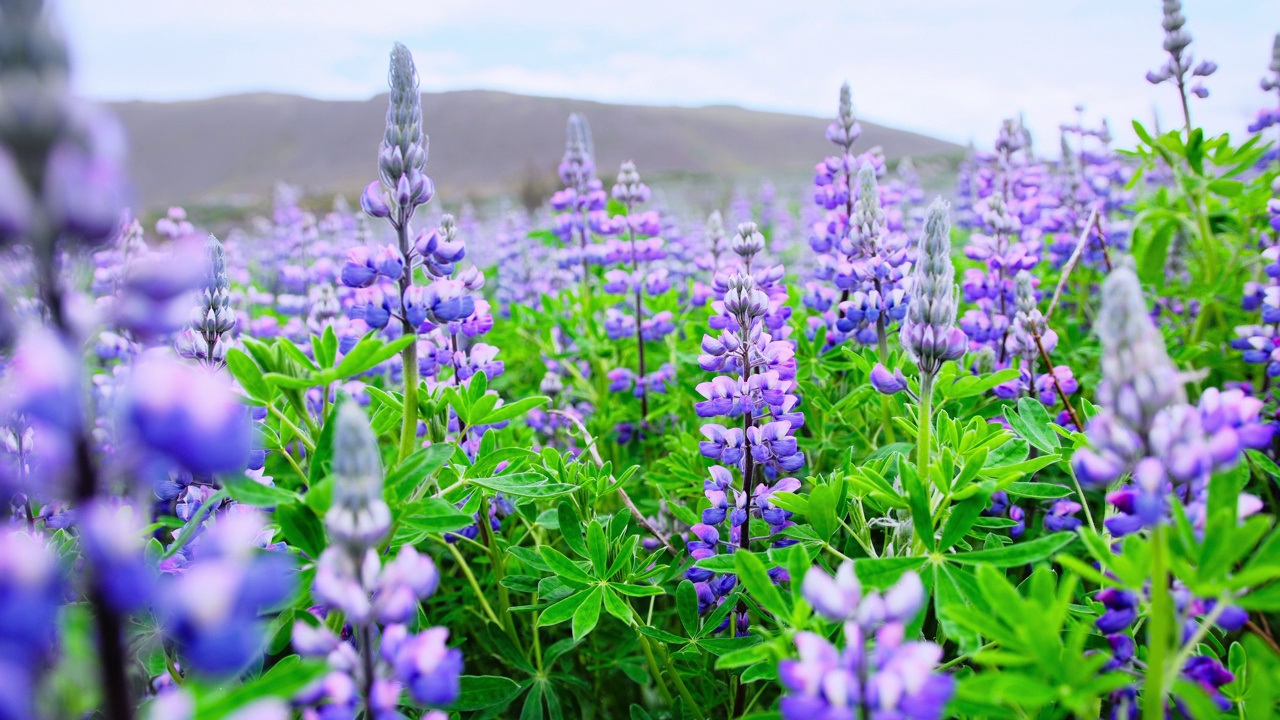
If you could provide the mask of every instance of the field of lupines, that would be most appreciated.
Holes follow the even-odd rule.
[[[559,718],[780,718],[787,720],[982,718],[1271,718],[1280,699],[1280,529],[1276,378],[1280,375],[1280,165],[1275,146],[1280,109],[1262,111],[1246,139],[1206,136],[1192,119],[1215,63],[1194,60],[1178,0],[1164,0],[1164,60],[1146,79],[1180,94],[1184,123],[1164,134],[1135,123],[1137,149],[1115,149],[1107,125],[1062,124],[1060,149],[1035,148],[1017,120],[996,124],[994,151],[970,154],[951,202],[926,199],[911,169],[861,147],[848,85],[841,89],[809,196],[792,208],[771,193],[695,218],[662,209],[634,163],[597,169],[587,117],[569,116],[560,190],[545,213],[480,222],[437,210],[413,57],[399,44],[390,53],[390,108],[359,209],[309,214],[282,188],[271,219],[219,239],[197,229],[177,207],[148,229],[121,208],[123,138],[104,110],[68,96],[66,49],[36,0],[0,0],[0,238],[4,242],[2,528],[0,532],[0,719]],[[1259,103],[1280,106],[1280,35]]]

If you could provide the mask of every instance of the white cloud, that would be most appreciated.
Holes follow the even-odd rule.
[[[850,79],[858,112],[868,119],[956,140],[989,144],[1002,118],[1023,111],[1042,144],[1056,145],[1057,123],[1074,118],[1073,105],[1084,102],[1091,118],[1108,117],[1121,138],[1131,137],[1130,118],[1149,121],[1152,105],[1159,107],[1165,126],[1175,125],[1181,112],[1171,87],[1149,87],[1142,75],[1161,62],[1158,1],[1071,0],[1029,3],[1018,0],[921,0],[857,4],[841,0],[788,5],[769,0],[730,2],[655,1],[608,6],[592,0],[533,3],[520,0],[375,1],[355,6],[342,0],[64,0],[62,9],[78,62],[77,84],[85,93],[104,98],[178,99],[268,89],[328,98],[366,97],[383,89],[387,48],[397,38],[415,50],[426,90],[484,88],[622,102],[692,105],[723,103],[825,116],[832,113],[840,81]],[[1266,0],[1196,0],[1185,3],[1196,52],[1217,61],[1222,69],[1208,81],[1212,98],[1192,104],[1194,117],[1212,131],[1241,132],[1256,109],[1269,101],[1256,87],[1267,65],[1272,33],[1280,29],[1280,8]]]

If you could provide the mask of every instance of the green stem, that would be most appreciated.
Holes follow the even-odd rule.
[[[284,427],[288,428],[298,439],[308,451],[313,453],[315,450],[315,445],[303,431],[272,404],[268,403],[266,406],[269,413],[278,419]]]
[[[521,643],[515,627],[514,621],[510,612],[509,590],[501,583],[505,576],[505,563],[503,554],[497,544],[497,533],[491,531],[489,524],[489,513],[490,505],[489,498],[482,496],[480,508],[480,517],[479,524],[486,537],[490,561],[498,593],[499,614],[503,625],[508,635],[517,648],[521,647]]]
[[[664,664],[670,672],[670,676],[676,686],[678,692],[688,707],[694,714],[698,720],[705,720],[705,716],[683,681],[680,673],[675,666],[671,655],[667,652],[659,645],[658,647],[663,657]]]
[[[227,490],[223,489],[216,492],[208,498],[204,502],[183,528],[177,538],[161,555],[161,559],[168,559],[178,552],[194,536],[204,520],[222,500],[229,496]]]
[[[399,449],[399,461],[403,461],[412,453],[417,442],[418,402],[418,368],[417,347],[416,342],[406,346],[402,352],[402,360],[404,367],[404,410]]]
[[[454,544],[450,543],[444,542],[445,546],[453,556],[458,563],[474,592],[479,600],[483,610],[490,620],[497,625],[502,625],[502,623],[498,618],[489,604],[464,557],[457,549]]]
[[[884,395],[879,395],[881,413],[886,439],[889,443],[896,443],[896,436],[893,427],[893,420],[891,411],[889,405],[889,398]]]
[[[416,341],[408,344],[401,352],[403,371],[404,397],[402,425],[399,448],[399,460],[403,461],[413,452],[417,439],[419,375],[417,345]],[[410,257],[408,218],[402,214],[400,221],[396,226],[400,250],[405,259]],[[400,298],[404,298],[407,291],[413,284],[413,262],[406,262],[404,271],[399,281]],[[417,329],[407,318],[402,318],[402,325],[404,334],[416,337]]]
[[[672,704],[672,697],[670,691],[665,682],[664,676],[659,667],[656,661],[650,644],[648,638],[639,631],[637,626],[637,636],[640,640],[641,646],[645,655],[651,672],[658,686],[659,691],[665,702],[668,706]]]
[[[927,493],[932,484],[929,473],[932,442],[932,401],[934,377],[933,373],[922,373],[920,380],[920,390],[917,441],[917,467],[920,487]],[[919,554],[923,549],[923,538],[915,537],[911,544],[914,552]],[[914,528],[914,523],[910,526]]]
[[[303,471],[297,462],[287,450],[283,448],[281,448],[280,452],[292,468],[298,475],[302,481],[303,485],[306,486],[309,482],[309,478]]]
[[[1151,535],[1152,564],[1150,618],[1148,631],[1147,673],[1143,697],[1143,718],[1163,718],[1166,687],[1166,667],[1171,635],[1173,612],[1172,600],[1168,585],[1168,573],[1166,553],[1165,527],[1157,525]]]

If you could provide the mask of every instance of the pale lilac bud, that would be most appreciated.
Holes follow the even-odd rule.
[[[333,439],[332,473],[333,477],[332,504],[325,517],[325,523],[333,540],[348,546],[354,554],[375,546],[383,540],[390,528],[392,514],[382,496],[383,472],[378,444],[363,410],[356,403],[347,402],[339,409]]]
[[[908,387],[907,379],[896,367],[892,373],[882,363],[877,363],[873,368],[870,374],[871,385],[879,392],[888,395],[895,394],[902,391]]]
[[[380,218],[388,218],[391,212],[385,200],[381,183],[376,181],[369,184],[362,193],[360,200],[361,207],[369,216]]]
[[[854,617],[862,597],[861,585],[857,578],[851,561],[845,561],[838,569],[834,577],[828,575],[821,568],[814,566],[808,570],[803,581],[802,590],[803,596],[818,613],[834,621],[843,621]]]

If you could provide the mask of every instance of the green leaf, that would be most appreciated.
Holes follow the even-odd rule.
[[[637,629],[641,634],[667,644],[681,645],[687,643],[686,639],[669,632],[657,628],[641,625]]]
[[[296,493],[282,488],[261,484],[243,475],[229,475],[223,478],[224,484],[229,495],[234,499],[244,504],[259,507],[272,507],[302,501]]]
[[[465,675],[460,678],[461,691],[458,698],[449,708],[454,711],[470,711],[499,706],[505,706],[518,696],[521,690],[520,686],[509,678],[498,676],[473,676]]]
[[[310,376],[300,377],[295,377],[279,373],[267,373],[263,375],[263,379],[278,388],[294,390],[303,390],[318,386],[322,383],[314,379]]]
[[[736,570],[736,565],[733,554],[718,554],[713,556],[699,560],[695,564],[696,567],[718,573],[734,573]]]
[[[718,657],[714,665],[715,669],[731,669],[751,665],[770,658],[772,653],[768,644],[758,643],[753,645],[728,652]]]
[[[316,449],[308,469],[308,482],[313,485],[329,475],[332,464],[332,459],[334,448],[334,434],[336,430],[336,419],[339,406],[345,401],[344,396],[339,396],[338,402],[333,404],[315,445]]]
[[[1252,592],[1238,600],[1236,604],[1246,610],[1262,612],[1275,612],[1280,611],[1280,583],[1274,583],[1266,587]]]
[[[227,351],[226,361],[228,369],[239,383],[252,398],[268,402],[276,396],[276,388],[264,380],[262,371],[257,364],[243,351],[237,348],[232,348]]]
[[[598,520],[593,520],[587,527],[586,541],[591,562],[597,577],[604,578],[608,565],[608,556],[609,548],[603,527]]]
[[[625,624],[631,624],[634,614],[629,604],[611,589],[606,589],[603,596],[605,609],[612,615],[621,621]],[[677,641],[683,641],[683,638],[676,638]],[[642,631],[646,626],[641,626]]]
[[[586,591],[582,591],[573,594],[556,603],[542,612],[538,619],[537,625],[540,627],[558,624],[573,618],[579,606],[583,604],[590,593]]]
[[[384,494],[388,502],[393,506],[403,502],[414,495],[418,488],[434,473],[446,464],[456,451],[456,446],[448,443],[438,443],[416,450],[403,460],[387,476],[384,483]]]
[[[521,713],[518,720],[543,720],[543,707],[542,703],[543,685],[540,683],[534,682],[530,688],[526,696]]]
[[[1004,488],[1009,495],[1039,499],[1054,499],[1068,496],[1074,491],[1070,488],[1062,485],[1036,482],[1014,482]]]
[[[829,540],[838,528],[835,498],[830,485],[820,484],[814,486],[809,494],[808,503],[808,515],[811,525],[820,538],[825,541]]]
[[[1052,430],[1053,421],[1044,405],[1036,399],[1024,397],[1018,401],[1016,413],[1005,412],[1005,418],[1013,429],[1033,446],[1045,453],[1056,454],[1059,446],[1058,436]]]
[[[338,378],[343,379],[361,374],[396,355],[418,338],[414,335],[403,336],[385,345],[370,332],[346,354],[333,371]]]
[[[917,570],[925,564],[926,558],[922,557],[890,557],[886,558],[862,558],[854,560],[855,574],[864,585],[875,588],[883,588],[893,584],[904,573],[908,570]]]
[[[327,543],[324,529],[319,519],[310,507],[300,502],[291,502],[277,507],[273,515],[274,520],[279,524],[285,539],[290,545],[301,550],[315,560],[325,548]]]
[[[289,700],[304,688],[331,670],[324,662],[303,661],[297,654],[282,659],[259,677],[235,687],[233,691],[221,691],[198,696],[196,716],[216,720],[263,698],[274,697]]]
[[[914,528],[916,533],[922,540],[928,550],[932,551],[936,549],[936,541],[935,532],[932,524],[933,520],[929,504],[929,493],[924,483],[924,479],[920,478],[915,467],[905,460],[903,456],[898,456],[898,467],[908,499]]]
[[[693,637],[699,629],[697,593],[693,583],[688,580],[683,580],[678,587],[676,592],[677,610],[681,623],[689,637]]]
[[[540,554],[542,558],[555,574],[571,584],[585,587],[596,580],[591,575],[579,568],[577,564],[555,549],[545,545],[538,548]]]
[[[999,548],[960,553],[945,556],[948,561],[964,565],[988,564],[992,567],[1004,568],[1033,563],[1049,558],[1076,539],[1076,534],[1071,532],[1061,532],[1044,536],[1031,541],[1018,543]]]
[[[733,554],[738,577],[750,595],[768,611],[778,617],[783,617],[788,614],[789,608],[782,595],[767,573],[765,565],[755,554],[748,551],[740,551]]]
[[[415,530],[435,534],[439,534],[459,530],[475,523],[473,516],[462,511],[453,504],[440,498],[429,497],[404,507],[400,519],[403,524]]]
[[[603,588],[597,586],[587,594],[585,599],[575,610],[572,620],[572,630],[575,641],[579,641],[593,630],[598,623],[603,597]]]
[[[561,534],[569,548],[578,556],[582,558],[588,558],[587,548],[583,538],[581,520],[571,500],[564,499],[559,502],[557,510],[560,530]]]
[[[576,486],[564,483],[549,483],[539,474],[532,472],[523,472],[484,478],[470,478],[467,482],[498,492],[508,495],[538,498],[553,497],[570,493],[576,490]]]
[[[661,595],[666,594],[662,587],[654,585],[621,583],[613,583],[608,586],[622,594],[637,597],[644,597]]]
[[[962,539],[973,526],[975,522],[989,503],[989,495],[982,494],[955,505],[944,526],[939,546],[943,550],[950,548]]]
[[[520,416],[535,408],[539,407],[549,402],[550,398],[541,396],[525,398],[491,409],[478,418],[472,417],[472,423],[479,425],[488,425],[510,420]]]

